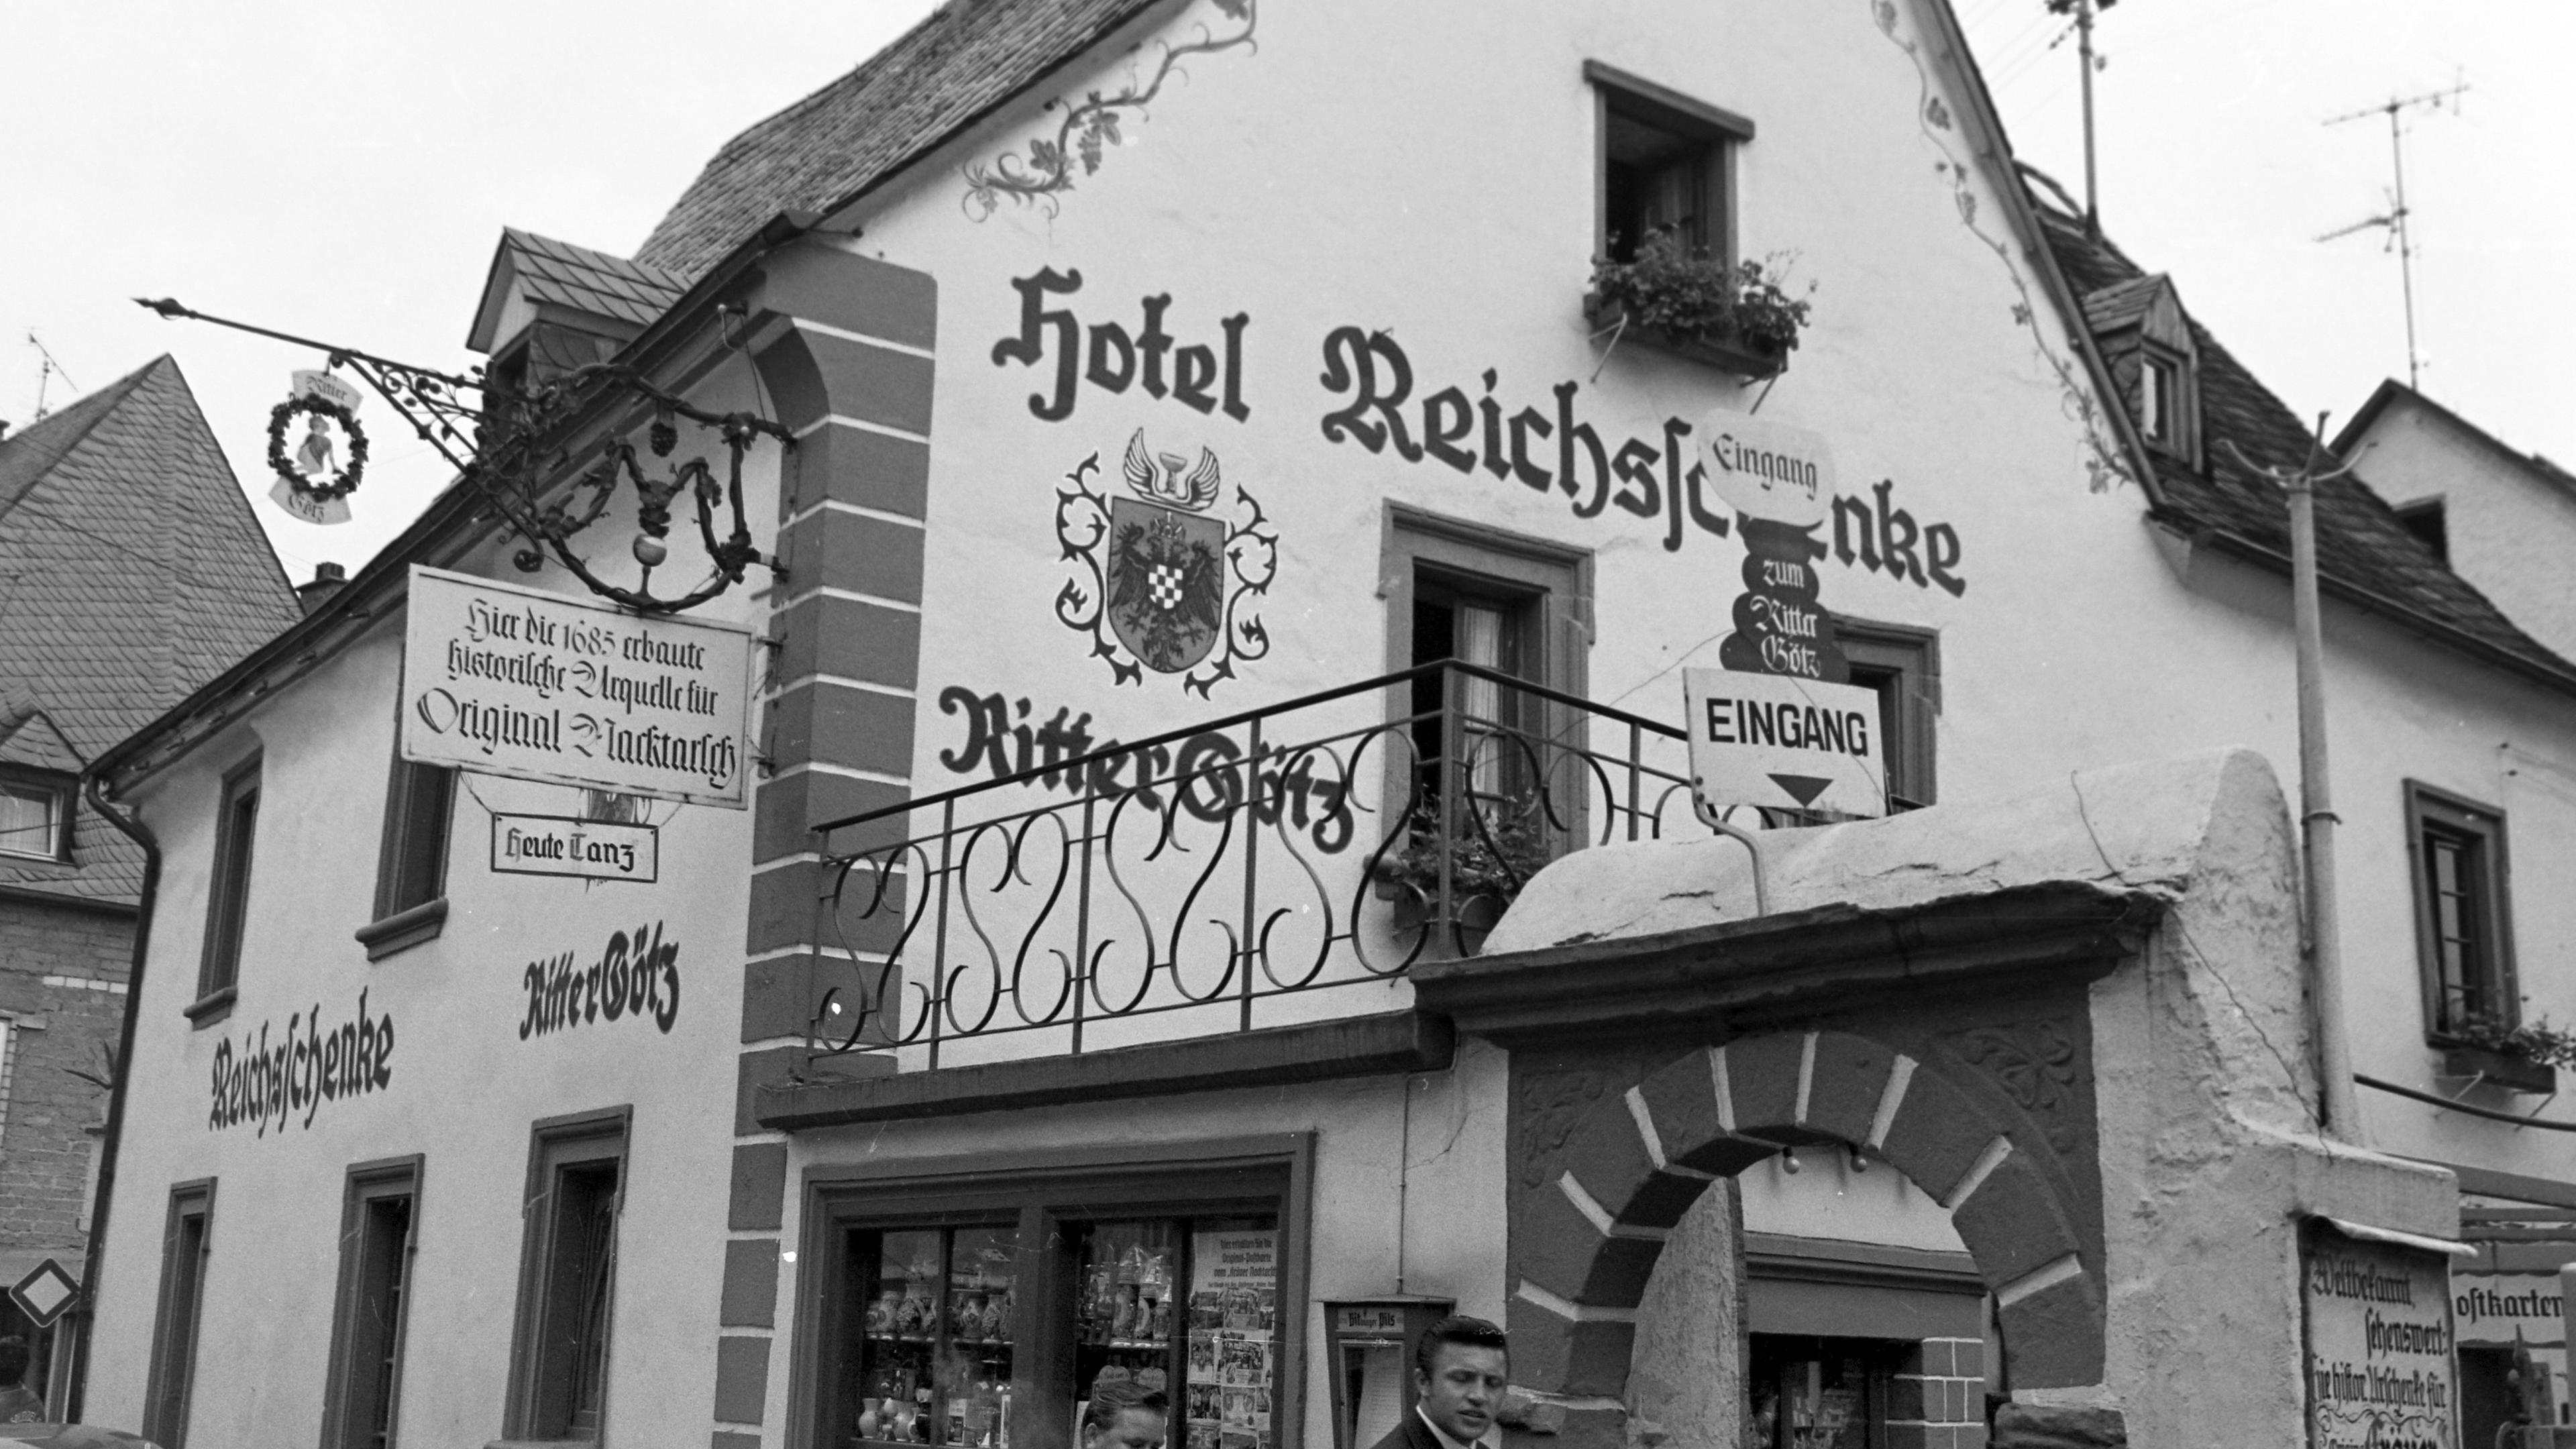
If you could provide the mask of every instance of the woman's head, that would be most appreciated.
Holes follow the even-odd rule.
[[[1165,1438],[1169,1402],[1162,1392],[1144,1389],[1131,1379],[1096,1382],[1082,1418],[1082,1449],[1160,1449]]]

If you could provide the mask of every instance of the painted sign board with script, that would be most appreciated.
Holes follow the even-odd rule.
[[[746,805],[751,637],[745,628],[691,619],[639,616],[605,604],[414,565],[411,569],[401,712],[402,755],[408,760],[503,776],[735,809]]]
[[[1702,421],[1701,463],[1709,484],[1721,499],[1747,517],[1802,527],[1823,521],[1835,496],[1836,476],[1830,447],[1819,433],[1730,411],[1716,411]]]
[[[492,838],[490,867],[494,872],[650,883],[658,879],[658,831],[657,827],[561,817],[495,812],[491,816]]]
[[[2310,1449],[2458,1449],[2456,1376],[2448,1258],[2430,1250],[2352,1238],[2325,1222],[2312,1220],[2302,1228],[2302,1288]]]
[[[1884,750],[1877,693],[1867,688],[1781,674],[1759,674],[1717,669],[1685,669],[1686,723],[1695,802],[1704,817],[1713,817],[1734,806],[1834,810],[1851,816],[1876,817],[1886,813]]]

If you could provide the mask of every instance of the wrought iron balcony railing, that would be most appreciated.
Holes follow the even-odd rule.
[[[856,1050],[922,1048],[922,1065],[1121,1045],[1349,1014],[1348,992],[1391,991],[1417,960],[1474,953],[1526,880],[1552,858],[1590,845],[1655,837],[1691,818],[1681,731],[1477,666],[1446,661],[1393,673],[830,823],[820,830],[834,848],[830,922],[857,980],[826,992],[808,1029],[808,1061]]]

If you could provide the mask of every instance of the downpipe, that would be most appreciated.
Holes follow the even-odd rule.
[[[81,1299],[73,1312],[74,1340],[65,1405],[66,1422],[77,1423],[83,1420],[95,1311],[103,1275],[105,1246],[130,1080],[162,859],[157,840],[137,817],[127,817],[108,804],[100,776],[89,774],[84,777],[85,795],[96,813],[143,850],[145,863],[124,1007],[121,1019],[108,1114],[101,1145],[101,1160],[91,1212]]]

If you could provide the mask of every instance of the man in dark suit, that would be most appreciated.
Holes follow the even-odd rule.
[[[1486,1320],[1455,1315],[1430,1326],[1417,1342],[1413,1380],[1417,1403],[1374,1449],[1479,1449],[1507,1388],[1507,1342],[1502,1328]]]

